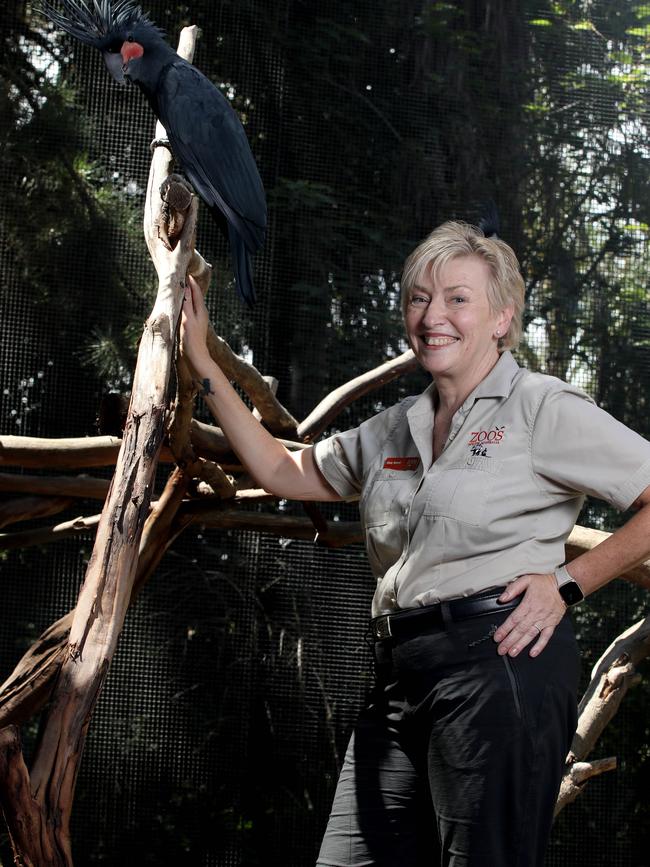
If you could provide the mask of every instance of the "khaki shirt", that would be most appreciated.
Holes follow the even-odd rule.
[[[524,573],[548,573],[564,562],[564,543],[572,529],[587,493],[625,511],[650,483],[650,443],[598,408],[586,394],[554,377],[531,372],[519,367],[509,352],[504,352],[493,369],[455,413],[444,449],[436,462],[432,459],[435,383],[417,397],[408,398],[352,429],[319,442],[314,447],[315,461],[325,478],[343,499],[358,499],[370,565],[377,580],[372,615],[432,603],[506,584]]]

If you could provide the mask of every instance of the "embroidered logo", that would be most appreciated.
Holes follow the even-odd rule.
[[[402,471],[416,470],[421,460],[417,457],[387,457],[383,465],[383,469]]]
[[[504,436],[505,426],[496,426],[490,430],[486,430],[472,431],[470,439],[468,442],[472,455],[477,456],[489,457],[486,447],[488,445],[497,445],[501,443]]]
[[[490,444],[500,444],[504,436],[505,426],[495,426],[494,428],[488,431],[487,430],[473,431],[471,433],[471,437],[468,443],[469,445]]]

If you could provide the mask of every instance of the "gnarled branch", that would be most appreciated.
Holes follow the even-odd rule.
[[[590,763],[597,771],[590,775],[586,770],[574,771],[575,764],[583,764],[606,727],[616,713],[629,688],[639,682],[640,677],[636,670],[638,663],[650,654],[650,615],[626,630],[614,640],[593,668],[590,683],[580,703],[578,725],[567,760],[567,765],[555,810],[556,814],[577,796],[591,775],[615,768],[615,758]]]
[[[304,442],[313,442],[344,408],[360,397],[406,373],[417,368],[418,364],[411,349],[401,355],[353,379],[336,389],[320,402],[316,407],[298,427],[297,432],[298,438]]]

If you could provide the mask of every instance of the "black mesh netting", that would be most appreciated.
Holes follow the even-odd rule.
[[[259,301],[252,314],[236,302],[226,249],[208,215],[201,213],[198,246],[217,271],[210,302],[217,330],[262,371],[280,379],[279,398],[301,419],[336,385],[402,351],[396,280],[405,254],[428,229],[451,216],[477,220],[483,202],[493,197],[501,213],[503,236],[521,256],[529,297],[521,363],[561,376],[587,389],[604,407],[647,437],[650,326],[647,273],[649,152],[647,147],[648,11],[641,3],[370,0],[195,2],[187,6],[151,0],[146,9],[175,41],[180,25],[196,22],[202,29],[195,63],[221,87],[242,117],[266,186],[270,210],[268,239],[255,264]],[[91,725],[78,783],[73,822],[76,863],[305,867],[314,862],[347,736],[372,677],[364,630],[374,584],[360,547],[330,550],[311,543],[193,527],[179,537],[130,613]],[[7,436],[92,436],[101,394],[129,390],[137,334],[150,306],[154,281],[139,230],[154,124],[141,94],[111,82],[98,54],[53,33],[25,3],[9,0],[2,9],[2,170],[0,174],[0,462]],[[648,687],[642,683],[625,700],[594,754],[618,756],[618,770],[593,781],[557,821],[547,865],[648,865]],[[1,560],[0,681],[39,633],[73,606],[93,542],[89,534],[45,546],[11,550]],[[577,616],[585,673],[615,635],[644,613],[644,595],[619,581],[581,608]],[[359,400],[335,421],[346,428],[425,384],[416,375]],[[620,517],[591,502],[580,520],[590,526],[611,530]],[[48,523],[98,512],[98,502],[78,501]],[[330,519],[354,520],[355,506],[324,507]],[[28,759],[37,736],[36,723],[22,730]],[[303,515],[301,505],[280,504],[287,514]],[[11,863],[4,839],[0,863]]]

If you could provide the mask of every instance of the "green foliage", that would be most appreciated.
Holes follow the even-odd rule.
[[[12,182],[4,185],[0,224],[6,259],[11,265],[12,280],[0,289],[3,305],[7,305],[17,282],[26,295],[30,316],[5,319],[16,345],[25,346],[25,365],[42,368],[47,358],[56,358],[57,375],[51,382],[50,411],[63,399],[62,387],[74,379],[83,391],[91,387],[105,389],[116,382],[115,346],[118,342],[123,370],[132,369],[134,344],[129,328],[145,308],[146,282],[141,273],[127,274],[123,266],[131,247],[142,247],[139,210],[112,182],[106,167],[93,155],[93,130],[79,111],[56,45],[47,41],[40,21],[28,17],[3,31],[4,50],[0,82],[0,111],[3,146],[0,152],[0,173]],[[64,412],[67,430],[51,417],[52,432],[69,433],[75,423],[90,433],[95,407],[76,405],[71,416],[68,407]],[[101,355],[102,342],[111,351]],[[36,335],[46,335],[41,343]],[[109,346],[107,335],[114,336]]]

